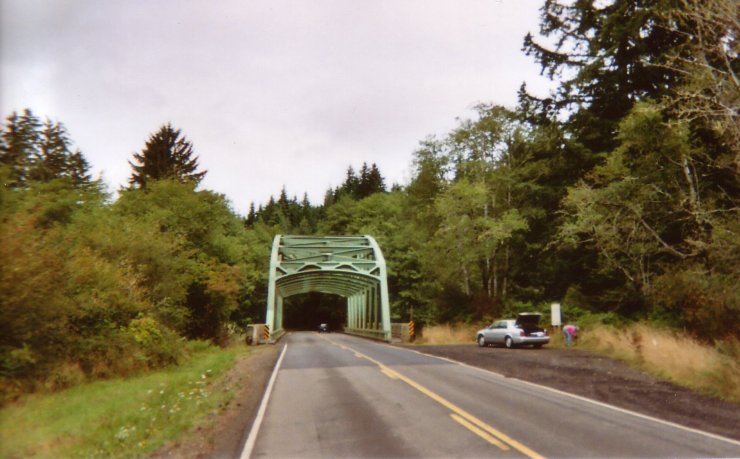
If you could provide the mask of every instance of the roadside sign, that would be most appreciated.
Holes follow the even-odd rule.
[[[562,325],[561,318],[561,307],[560,303],[551,303],[551,326],[558,327]]]

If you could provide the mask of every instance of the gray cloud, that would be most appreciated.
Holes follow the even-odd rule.
[[[263,202],[285,184],[292,195],[307,191],[314,202],[320,201],[326,188],[341,181],[347,166],[376,161],[391,183],[406,179],[412,153],[419,140],[430,134],[442,134],[454,126],[456,117],[470,115],[469,108],[482,101],[514,105],[517,87],[524,81],[543,93],[548,85],[538,75],[538,68],[520,49],[524,33],[537,30],[539,0],[423,1],[274,0],[209,2],[192,0],[134,1],[58,0],[54,1],[2,0],[0,47],[0,105],[3,115],[28,106],[38,114],[63,121],[96,170],[101,171],[114,189],[125,182],[130,172],[127,162],[133,153],[141,149],[148,135],[169,120],[192,140],[204,168],[210,170],[203,185],[229,196],[237,210],[245,213],[250,201]]]

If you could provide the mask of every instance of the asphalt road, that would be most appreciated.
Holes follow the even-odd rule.
[[[292,333],[283,341],[287,348],[281,361],[266,409],[253,443],[243,454],[253,457],[614,457],[740,457],[740,442],[702,433],[489,372],[403,349],[340,334],[307,333]]]

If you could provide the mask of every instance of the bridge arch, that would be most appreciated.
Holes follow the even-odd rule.
[[[371,236],[304,236],[276,235],[273,242],[268,283],[268,299],[266,321],[270,331],[270,340],[273,341],[283,334],[283,300],[291,296],[311,292],[335,294],[347,299],[347,323],[345,329],[347,333],[391,341],[390,311],[385,260],[378,244]]]

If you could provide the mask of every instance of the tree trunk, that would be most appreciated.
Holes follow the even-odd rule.
[[[510,253],[509,246],[507,243],[505,248],[504,263],[504,271],[502,279],[502,284],[501,299],[505,300],[507,296],[508,282],[508,278],[510,262]]]

